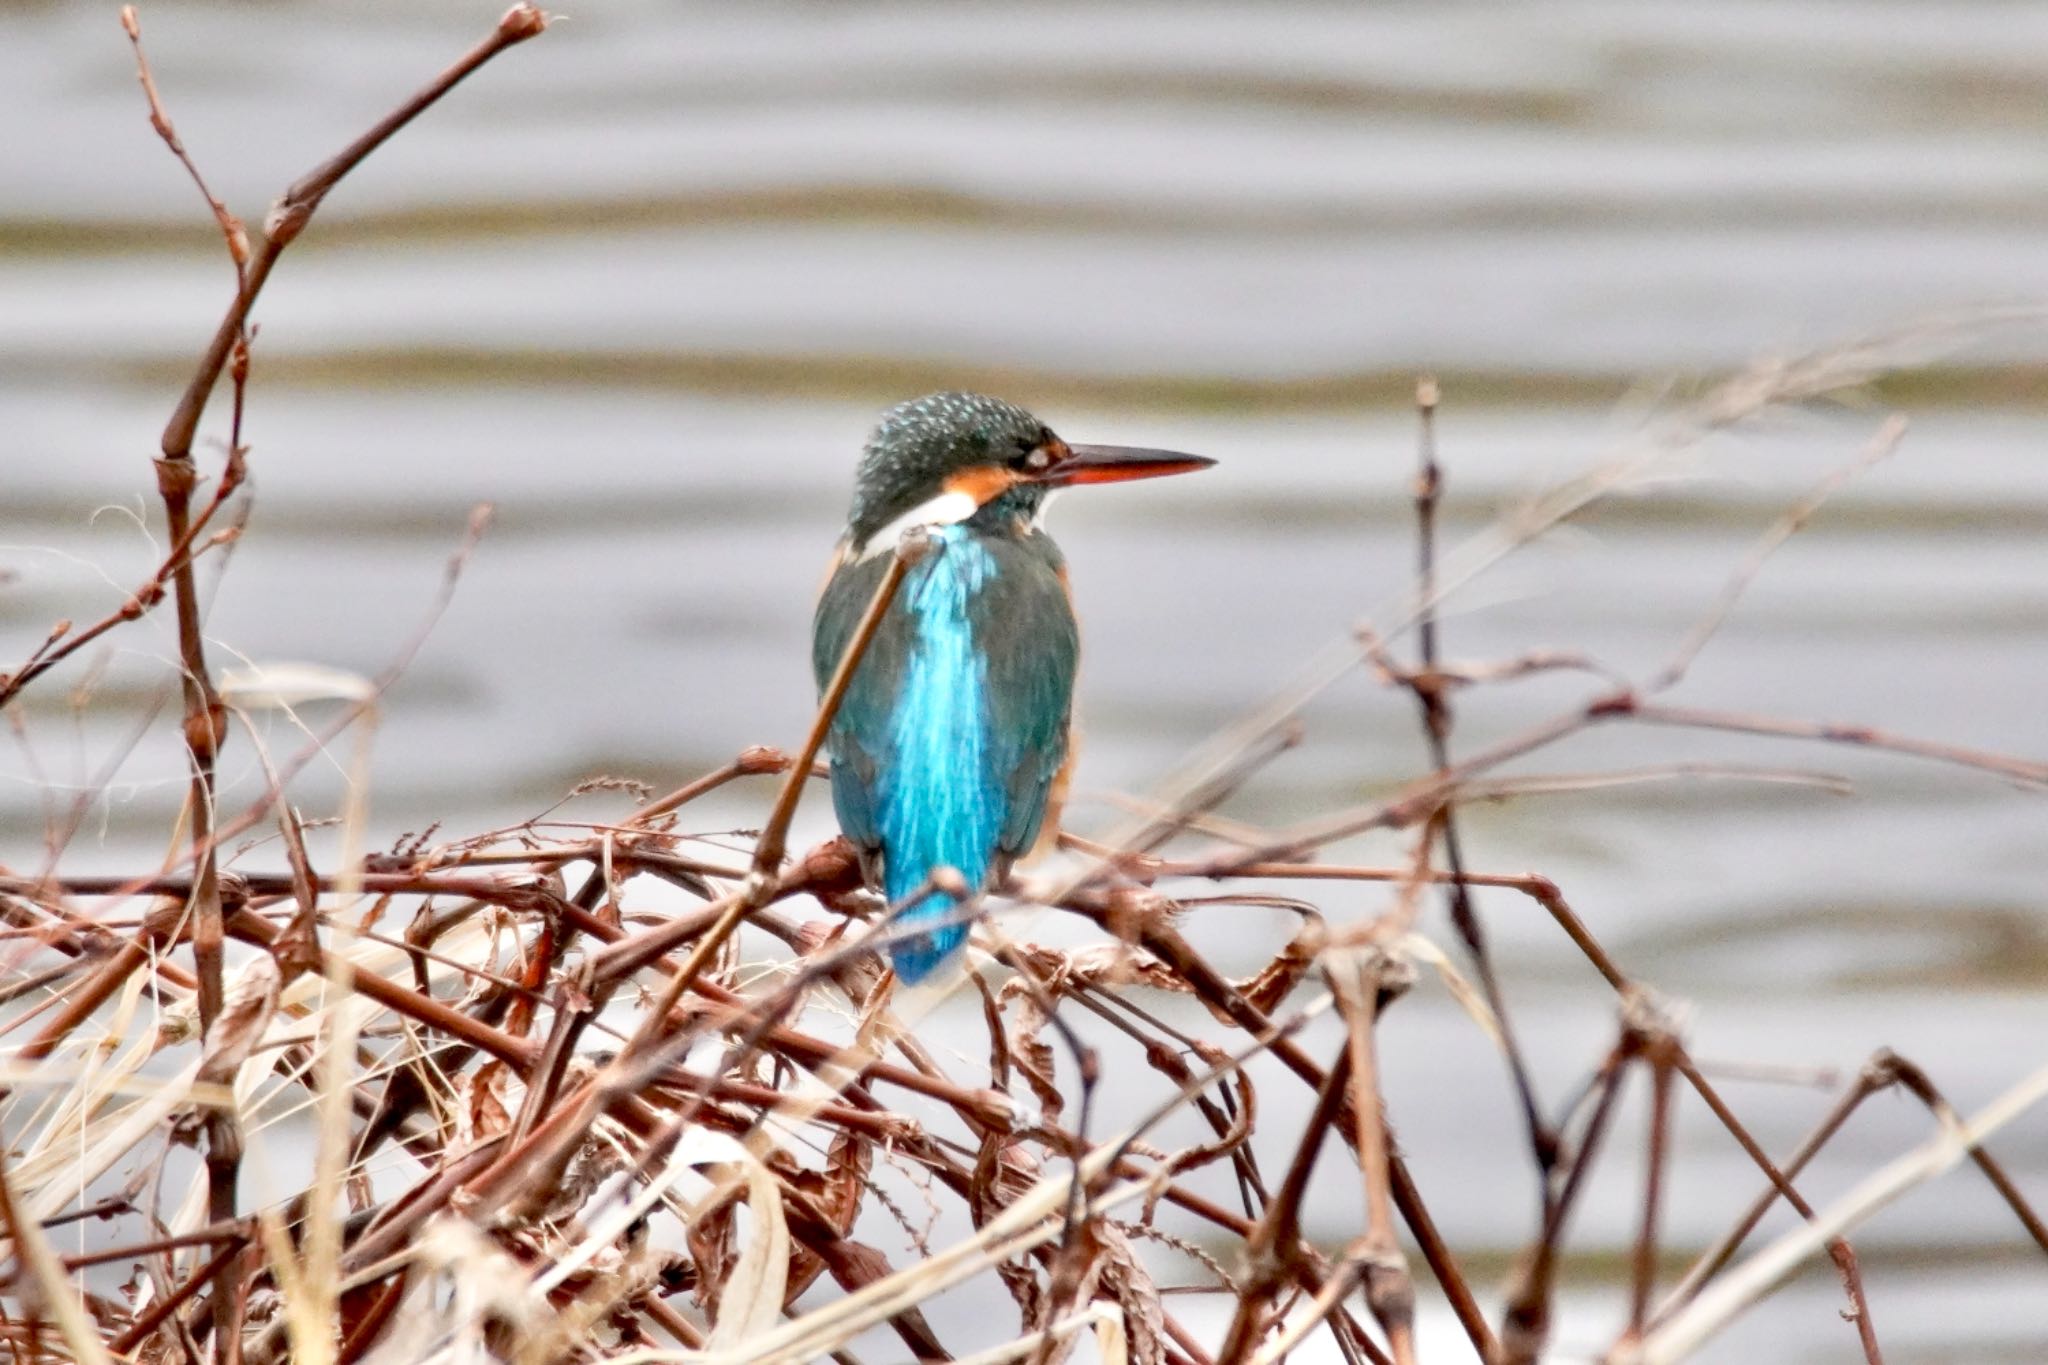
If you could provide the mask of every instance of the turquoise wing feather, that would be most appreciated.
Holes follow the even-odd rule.
[[[913,895],[937,866],[953,867],[977,890],[1038,838],[1052,784],[1064,760],[1078,647],[1072,614],[1052,542],[1040,536],[987,535],[958,525],[936,532],[934,552],[911,569],[858,670],[829,732],[834,799],[843,832],[879,870],[881,888],[893,904]],[[886,570],[887,558],[879,557],[840,569],[821,598],[814,629],[813,669],[823,690]],[[945,923],[891,949],[899,977],[916,982],[953,953],[968,934],[965,923]],[[932,897],[904,911],[903,923],[956,917],[953,903]]]

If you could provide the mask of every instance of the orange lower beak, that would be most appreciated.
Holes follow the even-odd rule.
[[[1054,488],[1128,481],[1192,472],[1215,465],[1214,459],[1165,450],[1114,446],[1077,444],[1068,447],[1066,455],[1033,481]]]

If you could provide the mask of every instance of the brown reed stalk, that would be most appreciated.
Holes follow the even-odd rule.
[[[1448,688],[1435,676],[1439,661],[1437,566],[1437,515],[1444,479],[1437,455],[1434,420],[1441,394],[1434,378],[1426,377],[1417,383],[1415,403],[1418,416],[1418,470],[1413,494],[1417,529],[1417,592],[1421,604],[1416,627],[1419,667],[1397,675],[1416,699],[1433,768],[1441,779],[1452,769],[1449,742],[1455,716]],[[1517,1095],[1541,1191],[1556,1158],[1556,1137],[1544,1119],[1523,1053],[1517,1041],[1490,954],[1485,929],[1471,899],[1454,800],[1448,792],[1430,827],[1441,841],[1450,876],[1443,884],[1452,924],[1470,955],[1498,1029],[1501,1047]]]

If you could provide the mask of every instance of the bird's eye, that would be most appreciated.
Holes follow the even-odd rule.
[[[1054,462],[1055,452],[1051,442],[1040,442],[1025,451],[1015,462],[1016,467],[1029,473],[1039,473],[1044,471]]]

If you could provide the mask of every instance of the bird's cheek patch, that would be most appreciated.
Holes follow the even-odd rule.
[[[894,551],[903,532],[915,526],[947,526],[967,520],[981,508],[969,493],[949,487],[937,496],[907,511],[870,536],[859,549],[848,557],[848,562],[856,563]]]
[[[978,509],[1016,485],[1020,478],[1015,472],[1001,465],[989,464],[969,468],[950,475],[945,481],[944,486],[948,494],[963,494],[972,499]]]

